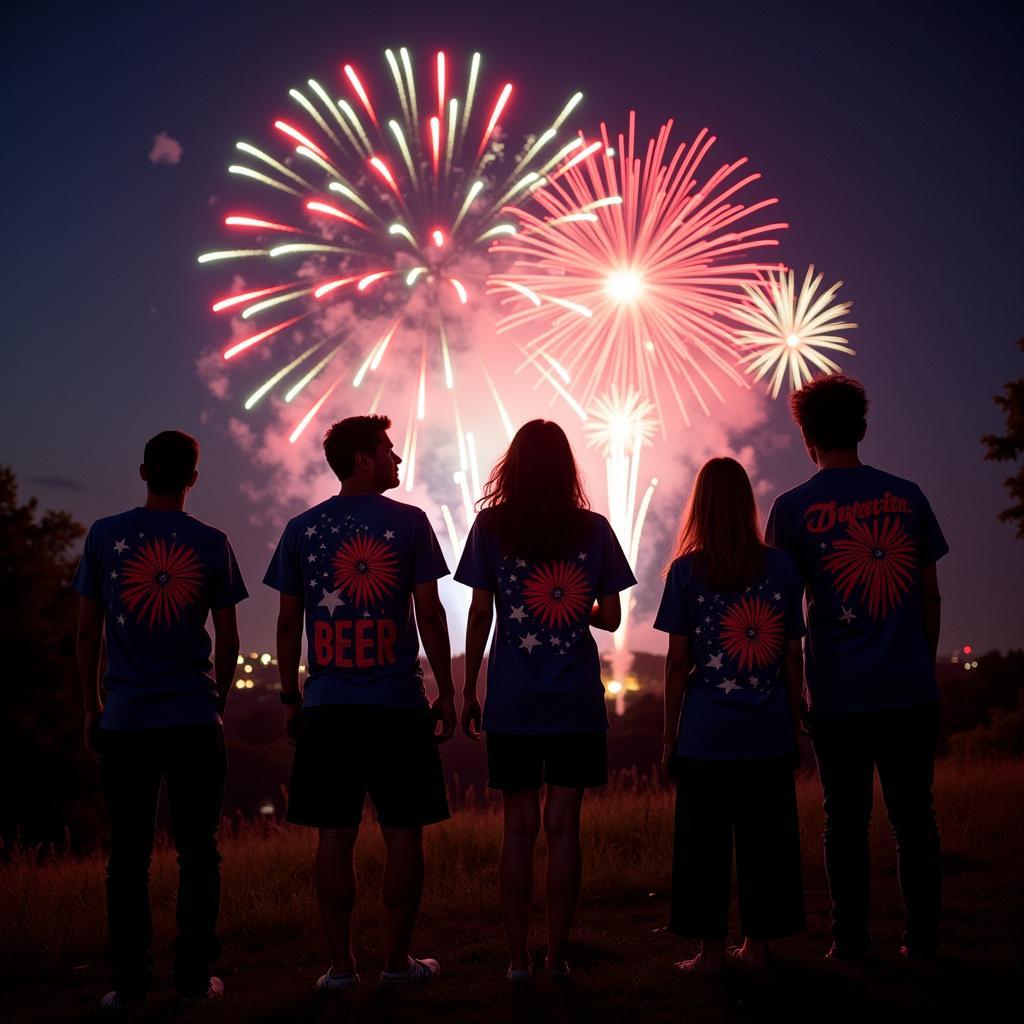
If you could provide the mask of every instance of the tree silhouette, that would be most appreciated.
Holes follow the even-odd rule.
[[[987,448],[985,459],[1017,462],[1024,452],[1024,376],[1004,385],[1004,394],[994,396],[993,401],[1005,411],[1007,420],[1006,433],[1002,435],[986,435],[981,439]],[[998,519],[1005,522],[1017,521],[1017,536],[1024,540],[1024,465],[1020,465],[1016,474],[1006,479],[1005,484],[1015,504],[999,513]],[[1024,352],[1024,337],[1018,341],[1018,345]]]

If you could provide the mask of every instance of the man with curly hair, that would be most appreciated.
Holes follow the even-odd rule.
[[[917,484],[861,463],[858,450],[867,428],[868,400],[861,383],[840,374],[813,381],[791,395],[792,413],[817,472],[803,484],[779,496],[771,510],[765,539],[795,557],[806,587],[808,633],[805,650],[809,725],[824,793],[825,824],[824,851],[833,911],[831,960],[860,959],[868,952],[869,859],[868,842],[874,774],[877,770],[898,853],[898,874],[906,915],[902,954],[930,960],[937,952],[940,905],[940,850],[932,797],[933,764],[938,731],[938,694],[934,667],[940,627],[940,597],[935,564],[949,549],[926,497]]]

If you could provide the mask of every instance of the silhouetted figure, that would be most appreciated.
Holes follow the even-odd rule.
[[[461,726],[469,737],[479,739],[481,713],[476,684],[494,614],[498,623],[488,661],[486,705],[483,714],[490,787],[503,791],[504,829],[500,860],[500,901],[511,952],[508,978],[527,979],[532,971],[528,945],[529,908],[532,900],[534,849],[542,821],[547,843],[546,899],[548,940],[546,971],[553,976],[567,977],[566,949],[581,882],[580,812],[584,789],[607,782],[606,732],[608,724],[598,651],[589,627],[616,630],[621,618],[619,592],[637,582],[607,520],[590,510],[570,446],[562,429],[552,421],[534,420],[521,427],[486,482],[481,510],[471,530],[455,578],[473,589],[466,636],[466,677]],[[540,799],[541,786],[547,786],[542,813]]]
[[[107,903],[114,990],[102,999],[104,1009],[117,1009],[143,1002],[152,984],[151,925],[148,885],[159,789],[165,784],[179,866],[174,982],[183,1000],[220,996],[224,986],[210,971],[220,952],[215,930],[219,912],[220,864],[216,838],[226,771],[222,716],[235,672],[239,646],[235,605],[248,596],[227,536],[184,512],[186,493],[196,483],[199,448],[193,437],[168,430],[147,441],[140,473],[148,491],[145,505],[95,522],[89,532],[73,586],[80,596],[77,654],[85,711],[85,744],[98,758],[111,829]],[[101,701],[97,686],[103,637],[107,654]],[[216,637],[213,662],[206,623],[211,611]]]
[[[826,866],[833,906],[831,958],[860,958],[868,949],[869,862],[868,839],[874,772],[876,767],[898,851],[899,880],[906,911],[905,954],[930,958],[937,951],[940,904],[940,851],[931,791],[938,726],[938,696],[934,668],[941,616],[936,563],[949,549],[925,496],[917,485],[860,463],[857,448],[866,431],[867,399],[860,383],[840,375],[815,380],[791,396],[792,411],[817,472],[807,482],[777,498],[768,521],[768,540],[794,556],[806,586],[808,610],[806,665],[810,727],[824,792]]]
[[[449,818],[442,767],[436,743],[450,738],[456,725],[447,623],[435,581],[449,573],[429,520],[421,509],[385,498],[382,493],[399,485],[399,459],[388,436],[391,421],[385,416],[355,416],[336,423],[325,434],[324,449],[329,465],[341,482],[341,492],[288,522],[263,582],[281,592],[277,642],[286,735],[295,746],[287,820],[320,830],[314,871],[319,904],[333,963],[316,984],[320,989],[345,989],[358,985],[351,935],[356,889],[353,857],[366,795],[370,795],[387,849],[383,888],[386,917],[386,961],[381,981],[392,984],[419,983],[438,974],[438,962],[408,956],[421,896],[424,870],[422,827]],[[432,708],[425,694],[418,653],[421,639],[440,692]],[[298,680],[304,614],[309,674],[300,695]]]
[[[727,953],[740,964],[763,969],[770,941],[791,935],[805,928],[798,824],[793,771],[797,764],[796,729],[799,721],[802,678],[800,638],[804,635],[801,580],[790,556],[763,545],[751,483],[743,467],[732,458],[714,458],[699,471],[685,514],[654,627],[670,634],[665,673],[665,722],[663,762],[677,781],[670,930],[682,936],[702,940],[699,955],[676,965],[683,971],[714,971],[723,967]],[[742,945],[726,950],[734,846]]]

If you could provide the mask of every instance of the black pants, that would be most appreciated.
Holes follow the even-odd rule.
[[[226,773],[226,756],[222,726],[216,724],[117,731],[99,730],[100,773],[111,824],[111,849],[108,864],[107,905],[114,990],[127,997],[143,995],[152,985],[152,926],[148,886],[160,783],[165,781],[180,874],[177,903],[174,982],[182,996],[205,995],[213,962],[220,954],[215,932],[220,900],[220,860],[216,838]]]
[[[670,930],[691,939],[722,940],[727,936],[734,842],[741,928],[743,935],[762,940],[781,938],[805,929],[798,823],[792,757],[722,761],[682,758],[675,762],[677,788]]]
[[[868,947],[869,869],[869,831],[876,767],[897,850],[899,882],[906,914],[904,942],[913,951],[928,954],[937,949],[940,908],[940,844],[933,806],[932,786],[935,749],[938,732],[938,704],[933,703],[905,709],[812,717],[811,731],[824,794],[825,825],[824,840],[825,862],[833,908],[832,937],[840,947],[859,953]]]

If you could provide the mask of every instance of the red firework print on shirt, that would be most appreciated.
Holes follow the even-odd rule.
[[[364,607],[378,603],[395,588],[398,577],[398,559],[394,552],[385,544],[366,534],[358,534],[345,542],[333,556],[332,564],[335,576],[335,584],[355,603]]]
[[[719,633],[720,640],[729,657],[737,663],[740,671],[749,671],[753,668],[760,669],[778,660],[782,650],[783,634],[783,618],[779,611],[761,598],[743,596],[722,615]]]
[[[836,586],[843,600],[848,600],[854,588],[860,586],[871,617],[880,620],[900,604],[912,581],[916,564],[916,548],[904,530],[900,518],[885,517],[880,523],[876,518],[870,525],[856,520],[848,524],[846,537],[833,543],[833,553],[823,559],[823,567],[833,574]]]
[[[524,583],[522,589],[523,598],[531,613],[539,617],[548,628],[569,625],[578,621],[588,607],[589,588],[587,578],[581,568],[570,562],[561,561],[540,565]]]
[[[121,596],[126,606],[140,624],[145,620],[151,631],[156,625],[169,626],[179,619],[183,610],[197,601],[204,578],[203,566],[192,547],[157,539],[145,543],[133,557],[124,563],[121,574]]]

